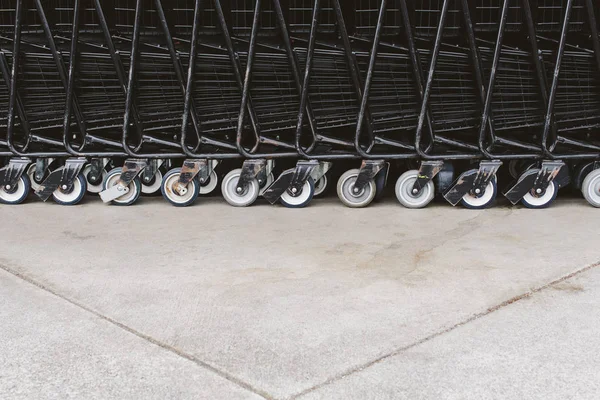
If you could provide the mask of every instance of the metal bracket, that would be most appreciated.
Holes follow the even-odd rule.
[[[87,161],[85,158],[70,158],[65,161],[65,165],[51,172],[49,176],[42,182],[39,188],[35,193],[44,202],[48,200],[56,190],[60,188],[63,190],[67,191],[72,189],[74,181],[80,173]]]
[[[521,201],[526,194],[530,192],[536,196],[543,196],[548,187],[557,177],[565,165],[565,163],[561,161],[543,161],[538,173],[526,173],[522,174],[518,181],[506,190],[504,194],[507,199],[514,205]],[[564,178],[561,177],[562,182],[558,184],[564,184]]]
[[[311,175],[310,175],[315,183],[319,181],[322,177],[326,175],[328,171],[332,168],[333,164],[332,162],[321,161],[312,171]]]
[[[378,173],[389,165],[385,160],[363,160],[356,180],[354,184],[353,191],[356,193],[360,193],[365,187],[371,181],[375,178]]]
[[[420,166],[418,173],[417,179],[414,184],[412,189],[412,193],[416,195],[421,192],[426,185],[435,178],[442,169],[444,164],[440,159],[439,161],[423,161]]]
[[[4,167],[0,169],[0,187],[4,187],[5,189],[10,190],[17,185],[19,180],[31,162],[31,160],[26,158],[14,158],[9,160],[9,164]]]
[[[205,182],[209,177],[213,169],[214,163],[206,159],[196,159],[192,160],[185,160],[182,167],[179,180],[173,189],[178,195],[184,195],[187,191],[187,187],[197,176],[200,183]]]
[[[103,177],[102,171],[103,171],[110,160],[107,158],[91,158],[90,163],[91,168],[87,178],[89,182],[94,185],[98,185],[102,183]]]
[[[456,206],[466,194],[470,193],[477,197],[483,196],[487,187],[492,180],[503,163],[498,160],[487,160],[480,162],[478,170],[471,170],[461,174],[451,186],[444,194],[444,197],[451,205]]]
[[[112,187],[99,193],[101,198],[104,203],[110,202],[128,193],[129,189],[129,184],[146,168],[147,164],[146,160],[134,159],[127,159],[123,165],[119,181]]]
[[[331,167],[333,163],[325,162],[320,162],[316,160],[302,160],[297,162],[295,169],[284,172],[264,191],[263,197],[272,204],[275,204],[286,191],[294,197],[300,195],[307,180],[310,177],[315,181],[321,178]]]
[[[35,162],[35,168],[34,179],[36,183],[40,183],[43,182],[44,177],[49,168],[50,164],[55,160],[52,158],[38,158]]]
[[[144,169],[141,177],[142,181],[146,185],[150,183],[155,176],[156,172],[157,172],[164,162],[164,160],[158,159],[152,159],[147,162],[147,163],[146,167]]]
[[[273,165],[271,160],[267,161],[266,159],[252,159],[248,160],[245,160],[243,164],[242,169],[237,185],[236,190],[239,192],[243,192],[252,180],[258,180],[259,184],[266,181],[268,175],[271,171]]]

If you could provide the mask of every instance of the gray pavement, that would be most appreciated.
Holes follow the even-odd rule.
[[[73,209],[33,201],[20,207],[0,207],[0,305],[0,392],[3,398],[278,398],[343,399],[450,398],[600,398],[599,315],[596,305],[600,292],[598,212],[579,199],[561,200],[548,210],[499,207],[483,211],[471,211],[440,204],[421,210],[406,210],[390,200],[359,211],[342,207],[335,198],[316,201],[307,209],[293,210],[259,204],[247,209],[233,209],[218,198],[209,198],[188,209],[174,209],[159,198],[145,198],[137,206],[126,208],[105,206],[92,199]]]

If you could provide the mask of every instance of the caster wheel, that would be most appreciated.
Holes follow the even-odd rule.
[[[179,207],[183,207],[191,205],[197,198],[201,189],[199,182],[195,179],[191,181],[185,189],[179,194],[173,189],[178,183],[181,172],[181,168],[176,168],[169,171],[163,178],[161,186],[161,191],[164,198],[173,205]]]
[[[435,197],[435,186],[433,181],[429,181],[425,187],[417,194],[412,193],[413,186],[417,179],[418,175],[418,170],[410,170],[400,176],[396,183],[395,190],[396,196],[398,200],[404,207],[412,209],[418,209],[426,207]]]
[[[312,178],[310,176],[303,186],[300,193],[295,197],[290,194],[288,190],[287,190],[281,195],[280,200],[281,204],[288,208],[302,208],[309,204],[314,196],[315,190],[315,184]],[[293,170],[290,170],[283,173],[290,172],[293,174]]]
[[[245,207],[254,203],[258,197],[260,189],[257,180],[252,180],[242,192],[237,192],[237,185],[242,169],[234,169],[226,175],[222,182],[221,188],[223,196],[230,205],[237,207]]]
[[[328,179],[327,175],[323,175],[315,184],[315,190],[314,197],[320,196],[324,194],[328,188]]]
[[[558,193],[558,189],[554,182],[551,182],[547,189],[545,193],[540,196],[536,196],[530,192],[525,195],[521,201],[524,206],[531,209],[540,209],[547,208],[556,198]],[[537,175],[537,170],[535,172]]]
[[[154,176],[151,180],[146,183],[141,178],[141,185],[142,183],[141,191],[143,194],[150,195],[157,193],[161,188],[163,179],[163,175],[161,171],[157,170]],[[143,177],[143,172],[142,175]]]
[[[271,172],[267,177],[266,182],[260,188],[259,195],[262,196],[267,189],[271,186],[274,181],[274,176]]]
[[[69,190],[65,190],[61,188],[55,190],[52,195],[54,200],[57,204],[69,206],[76,205],[81,202],[86,192],[87,188],[87,183],[86,179],[81,172],[74,181],[72,186]]]
[[[215,171],[213,170],[210,174],[208,180],[200,185],[199,192],[200,195],[207,195],[211,193],[217,188],[219,180],[217,175]],[[161,189],[162,191],[162,186]]]
[[[600,169],[595,169],[588,174],[584,180],[582,184],[582,191],[585,199],[593,206],[600,209]]]
[[[95,177],[95,180],[90,179],[90,174],[92,170],[92,166],[90,164],[86,165],[82,171],[82,173],[86,180],[87,186],[87,190],[89,193],[96,194],[100,193],[104,187],[102,185],[105,178],[108,173],[104,168],[101,172],[101,177]]]
[[[129,191],[122,196],[112,201],[112,204],[122,206],[127,206],[135,203],[138,199],[141,193],[141,183],[138,176],[128,186]],[[122,168],[115,168],[108,173],[103,183],[103,191],[117,184],[120,178]]]
[[[5,186],[0,188],[0,203],[5,204],[11,204],[11,205],[23,203],[27,197],[31,189],[31,183],[28,175],[23,174],[19,179],[16,185],[12,187]]]
[[[461,200],[461,204],[466,208],[475,210],[479,210],[487,208],[494,202],[497,196],[497,179],[494,175],[494,177],[488,184],[484,192],[481,196],[476,196],[468,192]]]
[[[352,169],[343,174],[338,181],[337,186],[337,192],[340,199],[345,206],[353,208],[360,208],[368,206],[374,199],[376,194],[376,185],[373,179],[358,193],[355,193],[353,189],[357,178],[359,174],[359,169]]]
[[[45,171],[44,175],[41,180],[37,180],[35,177],[36,167],[35,162],[28,167],[27,172],[31,186],[31,188],[34,192],[38,191],[41,187],[41,185],[45,179],[46,179],[49,174],[48,171]]]
[[[385,185],[386,182],[387,170],[385,169],[381,171],[375,176],[374,180],[376,187],[376,195],[375,199],[378,200],[382,198],[384,193]]]

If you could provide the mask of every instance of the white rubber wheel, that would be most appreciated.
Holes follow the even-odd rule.
[[[157,193],[161,188],[162,184],[163,176],[162,172],[158,169],[155,174],[151,183],[147,185],[143,183],[143,180],[141,180],[142,184],[142,186],[141,190],[143,194],[149,195]]]
[[[19,179],[15,187],[8,188],[4,187],[0,187],[0,203],[5,204],[12,204],[10,205],[20,204],[26,199],[31,189],[31,185],[30,180],[28,175],[23,174]]]
[[[315,185],[313,179],[309,176],[299,195],[295,197],[290,194],[287,189],[281,196],[280,199],[281,204],[288,208],[302,208],[309,204],[313,197],[315,192]]]
[[[161,191],[164,198],[173,205],[179,207],[183,207],[191,205],[197,198],[200,192],[200,185],[195,178],[192,180],[181,194],[179,194],[173,189],[178,183],[181,173],[181,168],[176,168],[169,171],[164,177],[161,186]]]
[[[395,189],[396,196],[399,202],[405,207],[411,209],[418,209],[426,207],[435,197],[435,187],[433,181],[429,181],[423,189],[419,193],[415,194],[412,191],[414,184],[417,180],[418,176],[418,170],[410,170],[401,175],[396,182]]]
[[[129,191],[122,196],[112,201],[112,204],[122,206],[127,206],[135,203],[138,199],[141,193],[141,183],[138,176],[128,185]],[[122,168],[119,167],[112,170],[107,174],[103,183],[103,190],[108,189],[116,185],[120,178],[121,174]]]
[[[208,180],[204,183],[200,184],[199,193],[201,195],[207,195],[211,193],[217,188],[218,184],[218,176],[214,170],[210,173]]]
[[[254,203],[258,197],[260,189],[257,180],[250,181],[245,190],[239,193],[237,191],[237,184],[242,171],[241,169],[234,169],[227,174],[223,180],[221,187],[223,196],[230,205],[237,207],[245,207]]]
[[[543,195],[539,197],[534,196],[530,191],[525,195],[521,201],[524,206],[528,208],[535,209],[539,209],[546,208],[557,198],[558,189],[554,183],[555,182],[551,182]]]
[[[471,193],[467,193],[461,200],[461,204],[466,208],[475,210],[484,209],[490,206],[495,200],[497,196],[497,179],[495,176],[488,184],[483,194],[479,197],[472,195]]]
[[[83,175],[81,172],[76,178],[73,183],[71,191],[65,192],[61,187],[55,190],[52,195],[54,200],[57,204],[64,205],[68,206],[75,205],[81,202],[86,192],[87,188],[87,183],[86,179]]]
[[[582,184],[582,192],[586,200],[593,206],[600,209],[600,169],[596,169],[588,173]]]
[[[259,195],[262,196],[267,189],[273,184],[274,180],[274,176],[271,172],[267,177],[265,184],[260,188]]]
[[[374,200],[376,193],[376,186],[374,180],[372,180],[358,193],[354,193],[353,188],[359,173],[359,169],[353,169],[344,173],[339,179],[337,185],[337,192],[339,198],[345,206],[353,208],[362,208],[367,206]]]
[[[323,175],[315,184],[315,190],[314,197],[319,196],[323,194],[326,190],[328,185],[328,180],[327,175]]]
[[[89,179],[89,175],[92,170],[92,165],[88,164],[83,168],[82,173],[86,180],[87,188],[88,193],[97,194],[101,192],[103,188],[103,183],[106,176],[109,173],[103,168],[101,172],[102,178],[98,184],[92,184]]]
[[[38,183],[35,178],[36,166],[35,162],[28,166],[27,173],[27,174],[29,178],[31,189],[35,192],[37,192],[41,187],[42,182]],[[47,178],[47,173],[46,173],[43,179]]]

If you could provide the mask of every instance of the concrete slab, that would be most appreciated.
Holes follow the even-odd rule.
[[[179,350],[278,398],[289,397],[456,324],[524,292],[600,260],[600,255],[590,238],[597,238],[597,211],[581,200],[561,200],[553,208],[543,211],[501,207],[477,212],[438,204],[423,210],[406,210],[391,200],[360,211],[345,208],[335,199],[325,199],[299,211],[261,204],[247,209],[231,208],[219,198],[200,200],[197,206],[176,210],[161,199],[145,199],[132,208],[106,207],[94,199],[74,209],[39,203],[0,208],[2,247],[0,265],[25,275],[98,312]]]
[[[419,345],[300,397],[301,400],[322,399],[361,399],[478,399],[600,399],[600,341],[597,334],[600,329],[600,309],[597,302],[600,297],[600,268],[595,268],[454,330],[425,343]]]
[[[0,270],[0,395],[4,400],[23,399],[178,399],[257,399],[262,398],[190,361],[136,336],[84,310],[5,272]]]

